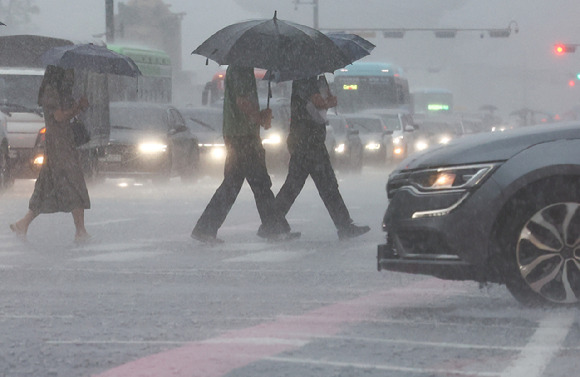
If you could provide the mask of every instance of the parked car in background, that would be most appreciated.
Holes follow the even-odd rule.
[[[327,118],[328,122],[333,131],[333,136],[335,141],[333,151],[333,163],[337,170],[347,172],[361,172],[363,164],[363,151],[364,147],[360,138],[358,130],[349,129],[345,116],[328,113]]]
[[[6,190],[13,184],[12,165],[10,159],[10,146],[8,138],[7,125],[7,117],[4,113],[0,112],[0,194]]]
[[[418,125],[418,131],[416,131],[414,139],[414,147],[416,151],[421,151],[433,146],[448,144],[451,140],[464,136],[465,132],[463,125],[459,117],[451,116],[443,116],[442,115],[417,119]]]
[[[408,110],[400,109],[366,109],[364,113],[377,115],[381,117],[388,130],[392,131],[393,149],[393,160],[398,161],[402,160],[415,151],[415,132],[418,127],[415,123],[412,115]]]
[[[393,146],[392,131],[388,129],[380,116],[369,114],[354,113],[356,114],[342,114],[346,120],[348,129],[354,131],[358,131],[358,135],[363,145],[363,164],[373,164],[384,165],[393,160]]]
[[[149,178],[158,183],[167,182],[173,174],[180,176],[182,180],[187,182],[192,180],[198,171],[199,163],[199,152],[198,141],[186,125],[182,115],[175,107],[165,104],[130,102],[110,102],[110,123],[111,127],[108,145],[99,151],[98,166],[97,171],[100,176],[113,177],[130,177]]]
[[[226,150],[222,132],[223,124],[223,110],[215,107],[210,107],[205,106],[201,107],[185,107],[179,109],[185,120],[187,126],[198,142],[200,162],[199,165],[200,171],[207,173],[214,172],[222,173],[225,162],[226,154]]]
[[[34,164],[33,150],[39,130],[45,126],[44,119],[41,108],[37,106],[29,107],[14,103],[6,103],[0,103],[0,111],[6,114],[8,118],[7,129],[8,139],[10,143],[10,157],[14,176],[24,178],[36,178],[41,167]]]
[[[443,279],[470,280],[505,284],[514,297],[522,303],[533,305],[548,303],[577,305],[580,301],[580,161],[577,154],[580,149],[580,122],[525,127],[503,132],[489,132],[469,135],[413,155],[405,160],[390,174],[387,185],[388,205],[383,221],[383,230],[387,233],[386,242],[378,246],[378,268],[386,270],[433,275]]]

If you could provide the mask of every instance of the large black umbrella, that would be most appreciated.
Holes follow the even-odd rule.
[[[367,40],[355,34],[340,32],[325,33],[341,50],[350,62],[349,64],[370,54],[371,52],[376,46]],[[264,76],[264,80],[272,80],[276,82],[301,79],[315,76],[321,73],[316,67],[310,67],[312,68],[301,71],[295,71],[291,70],[275,72],[269,70]]]
[[[82,44],[78,45],[61,46],[52,48],[46,51],[41,57],[42,63],[46,65],[53,65],[68,69],[73,69],[89,71],[97,73],[103,73],[128,76],[135,77],[141,74],[140,70],[132,59],[126,56],[110,50],[105,47],[92,44]]]
[[[206,57],[215,61],[221,65],[234,65],[259,68],[269,70],[275,75],[281,72],[310,72],[314,70],[318,73],[332,72],[351,63],[349,59],[333,41],[320,31],[306,26],[278,19],[275,12],[273,19],[247,21],[230,25],[220,30],[211,36],[192,52]]]

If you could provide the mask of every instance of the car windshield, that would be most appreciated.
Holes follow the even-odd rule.
[[[328,120],[329,124],[332,128],[334,133],[337,135],[342,135],[346,133],[346,129],[345,125],[344,120],[343,120],[339,118],[329,118]]]
[[[347,120],[349,128],[357,130],[361,133],[381,133],[385,131],[385,127],[384,126],[379,118],[348,118]]]
[[[221,132],[223,124],[223,115],[221,111],[217,112],[189,111],[182,111],[183,115],[185,119],[186,123],[192,130],[200,132]]]
[[[458,135],[462,134],[460,125],[456,123],[438,122],[424,122],[421,126],[422,132],[432,135],[444,134],[448,133]]]
[[[167,131],[167,124],[165,120],[165,112],[163,109],[149,108],[135,108],[111,107],[110,112],[111,128],[117,128],[141,130]]]
[[[28,109],[31,111],[39,109],[38,103],[38,93],[43,76],[39,75],[6,75],[0,75],[0,106],[7,111],[25,111]]]
[[[398,131],[402,130],[402,128],[400,120],[398,114],[384,114],[380,115],[384,123],[387,130],[394,131]]]

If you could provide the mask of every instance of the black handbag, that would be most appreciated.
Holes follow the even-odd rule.
[[[83,122],[78,117],[74,117],[71,121],[71,125],[73,132],[75,145],[78,146],[84,145],[90,141],[90,135]]]

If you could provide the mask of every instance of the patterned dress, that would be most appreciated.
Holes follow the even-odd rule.
[[[45,162],[42,167],[35,185],[35,189],[29,202],[29,209],[37,214],[43,213],[70,212],[76,208],[90,209],[90,200],[80,162],[79,153],[76,148],[72,129],[69,121],[59,122],[54,119],[54,111],[61,107],[58,91],[49,84],[45,89],[40,100],[44,113],[46,128]]]

